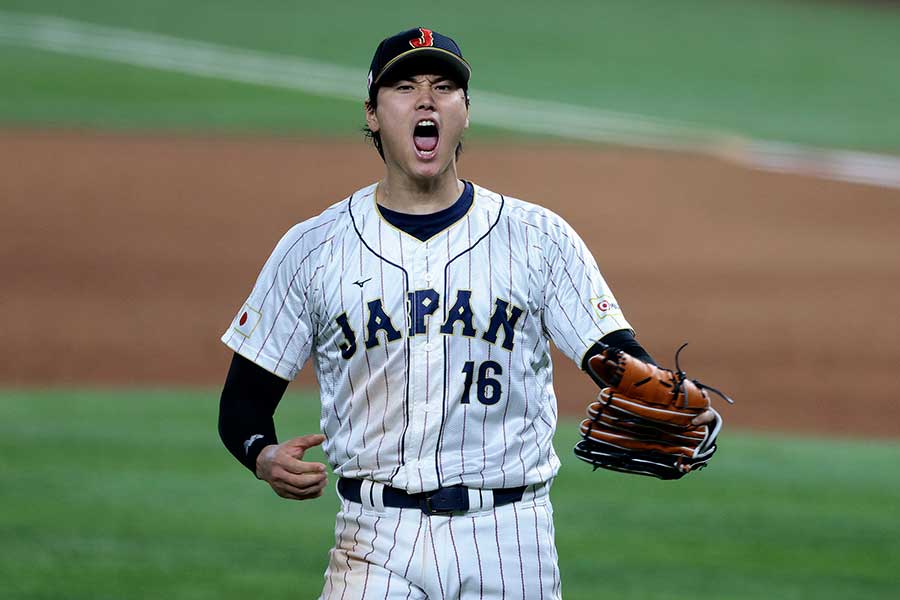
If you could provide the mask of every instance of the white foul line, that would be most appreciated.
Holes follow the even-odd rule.
[[[817,148],[786,143],[757,140],[666,120],[549,101],[527,99],[476,90],[472,92],[473,102],[472,120],[477,123],[518,132],[547,135],[582,141],[658,149],[683,150],[710,155],[762,170],[802,174],[900,189],[900,156]],[[156,34],[96,25],[59,17],[0,11],[0,43],[193,75],[301,91],[310,94],[359,102],[364,98],[366,71],[299,57],[272,54]]]

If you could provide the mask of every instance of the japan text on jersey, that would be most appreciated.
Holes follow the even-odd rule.
[[[321,428],[327,437],[324,449],[337,475],[375,481],[417,492],[458,484],[479,488],[502,488],[550,481],[560,464],[551,444],[557,418],[548,342],[552,341],[577,364],[591,344],[614,330],[631,329],[584,243],[560,217],[542,207],[497,194],[476,185],[472,209],[455,224],[424,242],[393,227],[378,214],[373,184],[289,231],[278,244],[223,341],[241,355],[289,381],[311,357],[321,391]]]

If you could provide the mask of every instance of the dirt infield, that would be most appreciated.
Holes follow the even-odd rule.
[[[644,345],[666,365],[681,340],[692,343],[682,358],[692,374],[732,392],[739,404],[723,410],[730,424],[757,428],[900,436],[900,318],[900,191],[752,171],[697,156],[581,146],[469,143],[461,161],[461,174],[492,189],[549,206],[568,219],[588,242]],[[381,161],[362,141],[342,142],[8,131],[0,133],[2,311],[6,341],[0,350],[0,385],[160,384],[220,385],[230,356],[217,339],[243,301],[276,240],[290,226],[380,176]],[[594,385],[557,355],[557,392],[567,412],[580,412]],[[313,381],[309,369],[300,381]]]

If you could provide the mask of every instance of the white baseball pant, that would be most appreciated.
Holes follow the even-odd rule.
[[[561,598],[558,560],[554,540],[553,514],[548,483],[528,487],[520,501],[494,508],[490,495],[469,489],[470,511],[462,514],[428,516],[418,509],[385,507],[381,501],[381,483],[363,482],[360,504],[341,498],[341,508],[336,518],[335,547],[331,550],[321,600],[392,599],[490,599],[553,600]]]

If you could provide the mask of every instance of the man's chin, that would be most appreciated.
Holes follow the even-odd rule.
[[[416,163],[410,173],[413,179],[422,182],[435,180],[447,172],[449,165],[450,164],[440,163],[436,162],[424,163]]]
[[[415,153],[407,171],[414,179],[421,180],[433,179],[438,177],[445,173],[453,162],[436,151],[433,156],[422,158]]]

